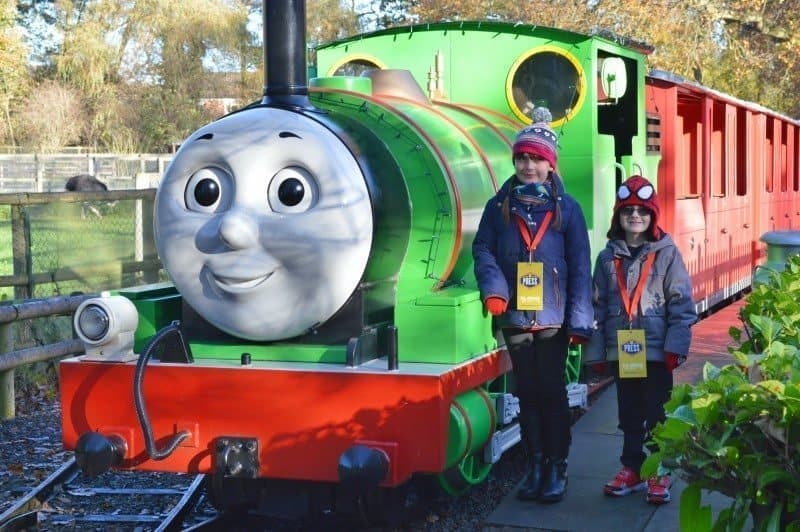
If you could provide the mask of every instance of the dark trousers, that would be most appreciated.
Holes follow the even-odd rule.
[[[545,457],[556,459],[566,459],[571,441],[571,419],[567,394],[565,386],[565,370],[568,351],[568,337],[565,329],[547,329],[539,331],[527,331],[520,329],[504,329],[503,332],[512,362],[517,394],[520,402],[520,426],[523,440],[529,453],[543,453]]]
[[[617,393],[619,428],[624,434],[622,454],[619,459],[623,465],[632,469],[638,473],[646,457],[644,450],[646,444],[650,451],[656,451],[655,445],[649,440],[651,431],[656,424],[665,420],[664,404],[669,399],[673,386],[673,375],[666,368],[665,363],[647,361],[647,378],[619,378],[618,364],[614,364]]]

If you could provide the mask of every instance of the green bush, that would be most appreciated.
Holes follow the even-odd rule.
[[[689,485],[680,498],[680,530],[706,531],[741,530],[751,515],[755,530],[800,531],[800,355],[800,256],[789,259],[784,273],[771,272],[767,282],[754,287],[741,311],[744,333],[738,327],[731,327],[730,335],[740,345],[731,351],[736,363],[718,368],[709,363],[704,366],[702,380],[696,384],[676,386],[666,407],[667,421],[655,428],[653,437],[660,449],[648,458],[643,467],[644,474],[664,473],[666,469],[676,469]],[[702,506],[701,489],[719,492],[730,497],[733,502],[713,520],[710,506]]]

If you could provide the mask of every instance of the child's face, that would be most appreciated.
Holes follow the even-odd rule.
[[[648,230],[652,221],[652,212],[647,208],[640,206],[625,206],[620,209],[620,223],[623,230],[630,236],[642,234]]]
[[[543,183],[547,180],[549,173],[552,169],[550,163],[545,159],[538,156],[527,153],[522,153],[515,156],[514,160],[516,175],[519,181],[524,184],[537,183]]]

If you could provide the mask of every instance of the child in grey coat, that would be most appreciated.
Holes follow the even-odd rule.
[[[697,320],[690,278],[682,257],[671,237],[658,226],[660,210],[655,187],[642,176],[632,176],[619,187],[607,245],[598,256],[593,273],[593,305],[597,328],[584,352],[584,364],[612,364],[617,387],[619,426],[624,435],[621,463],[623,467],[604,487],[604,493],[613,496],[621,496],[647,489],[647,503],[662,504],[670,501],[670,479],[668,475],[642,479],[639,473],[646,456],[644,446],[653,447],[648,435],[654,426],[665,419],[664,404],[669,398],[673,385],[672,371],[686,358],[691,340],[691,327]]]

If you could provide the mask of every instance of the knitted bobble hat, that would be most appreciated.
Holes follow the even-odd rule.
[[[557,137],[547,123],[540,122],[531,125],[524,128],[519,132],[513,145],[513,157],[515,160],[517,156],[524,153],[540,157],[549,162],[552,168],[556,168],[557,158]]]

